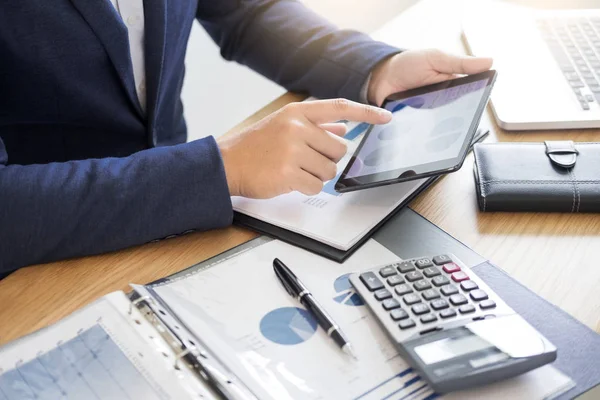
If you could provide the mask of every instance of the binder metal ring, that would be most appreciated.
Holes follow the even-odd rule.
[[[154,301],[153,300],[151,297],[146,295],[138,298],[130,302],[129,310],[128,311],[128,315],[131,315],[133,310],[133,307],[138,305],[139,304],[143,301],[150,302]]]

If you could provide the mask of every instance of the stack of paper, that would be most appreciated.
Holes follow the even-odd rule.
[[[305,236],[340,250],[348,250],[425,183],[427,179],[408,182],[342,194],[335,191],[334,186],[362,138],[369,125],[359,124],[350,129],[345,138],[348,142],[348,153],[338,164],[338,175],[332,180],[326,183],[321,193],[315,196],[308,196],[295,192],[265,200],[259,200],[236,197],[232,197],[233,209],[238,212]]]

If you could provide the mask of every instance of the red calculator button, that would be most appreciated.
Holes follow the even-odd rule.
[[[453,263],[448,263],[443,265],[443,270],[447,273],[453,273],[461,270],[461,269],[457,264]]]
[[[460,271],[456,272],[451,275],[452,279],[456,282],[461,282],[470,279],[468,275],[464,272],[463,271]]]

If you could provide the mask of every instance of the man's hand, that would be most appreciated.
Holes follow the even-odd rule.
[[[345,155],[347,148],[342,138],[346,128],[332,122],[342,120],[360,121],[375,124],[388,123],[392,117],[388,111],[342,99],[334,99],[290,104],[239,133],[219,138],[218,142],[224,165],[230,195],[254,198],[268,198],[293,191],[298,191],[308,195],[314,195],[320,192],[324,182],[336,176],[336,163]]]
[[[395,55],[383,61],[374,68],[368,90],[368,101],[374,104],[381,105],[386,97],[394,93],[434,83],[454,78],[460,74],[472,74],[482,72],[492,68],[492,58],[480,58],[458,55],[451,55],[435,49],[427,49],[425,50],[410,50]]]

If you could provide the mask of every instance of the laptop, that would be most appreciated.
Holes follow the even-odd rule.
[[[499,126],[507,130],[519,130],[600,128],[600,9],[577,9],[543,10],[525,7],[507,2],[479,0],[468,3],[463,21],[463,38],[471,54],[493,57],[498,76],[491,98],[492,109]]]

